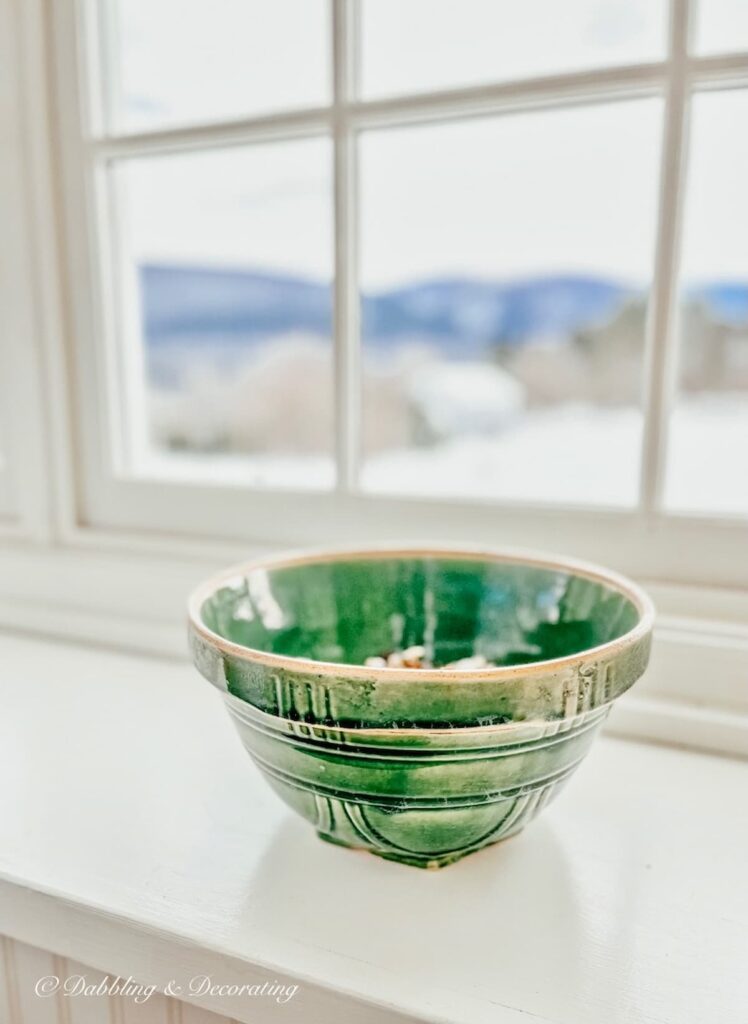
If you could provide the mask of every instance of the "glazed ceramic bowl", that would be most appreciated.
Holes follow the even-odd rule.
[[[190,603],[191,643],[196,666],[222,692],[248,751],[279,795],[313,824],[323,838],[413,864],[438,867],[521,829],[555,793],[586,753],[613,700],[632,685],[647,665],[653,618],[651,602],[634,584],[603,570],[562,559],[460,549],[379,550],[332,552],[270,560],[233,569],[198,589]],[[424,645],[436,669],[367,668],[362,664],[368,656],[416,644]],[[468,671],[437,667],[477,652],[496,667]]]
[[[227,705],[244,745],[276,793],[316,828],[320,838],[415,866],[440,868],[474,851],[517,833],[555,796],[587,752],[608,711],[608,705],[556,721],[445,729],[349,729],[305,723],[272,716],[228,694]]]

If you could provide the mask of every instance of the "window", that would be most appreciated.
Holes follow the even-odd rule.
[[[243,479],[249,484],[331,487],[334,481],[333,364],[331,339],[332,309],[332,255],[331,152],[328,140],[313,138],[113,161],[109,171],[120,223],[120,250],[124,275],[123,313],[122,356],[131,358],[130,389],[125,395],[124,470],[149,476],[214,474],[214,479]],[[140,309],[140,318],[128,318],[128,310]]]
[[[108,0],[100,6],[102,31],[110,46],[103,70],[108,89],[99,93],[105,121],[113,131],[132,132],[187,124],[216,122],[294,108],[321,106],[331,101],[328,0],[214,0],[209,4],[179,0]]]
[[[644,314],[651,282],[662,109],[657,98],[368,132],[361,138],[361,278],[364,301],[364,488],[399,493],[448,495],[456,488],[463,496],[631,507],[636,503],[640,470]]]
[[[678,389],[670,430],[671,442],[665,493],[667,507],[692,512],[741,514],[748,510],[748,258],[744,244],[748,227],[748,211],[745,207],[745,184],[748,179],[748,140],[743,132],[735,132],[735,125],[748,123],[748,91],[702,93],[694,98],[691,129],[693,141],[685,212],[680,301],[680,348]]]
[[[748,395],[748,272],[743,255],[745,147],[731,127],[748,115],[748,41],[732,4],[650,0],[532,0],[520,5],[497,0],[219,0],[210,7],[192,0],[66,0],[55,7],[56,112],[64,185],[60,197],[75,364],[71,372],[76,421],[76,518],[90,528],[295,543],[415,534],[565,548],[651,577],[732,583],[745,578],[733,545],[746,537],[746,399]]]

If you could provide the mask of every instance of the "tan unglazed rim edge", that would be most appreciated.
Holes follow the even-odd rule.
[[[218,650],[252,663],[260,663],[272,668],[320,676],[339,676],[372,681],[385,679],[390,682],[429,681],[487,681],[516,678],[549,673],[612,656],[635,644],[651,632],[655,616],[655,608],[649,596],[639,587],[625,577],[596,565],[568,558],[519,549],[489,549],[467,546],[368,546],[364,548],[348,547],[322,548],[249,561],[229,568],[199,585],[190,596],[188,606],[189,625],[194,632]],[[563,572],[597,582],[617,591],[630,600],[639,613],[639,621],[630,631],[615,639],[572,655],[513,666],[502,666],[471,670],[376,668],[353,664],[322,661],[267,652],[229,641],[206,626],[202,617],[202,605],[217,591],[253,571],[273,570],[348,560],[361,561],[409,558],[414,557],[447,559],[517,564]]]

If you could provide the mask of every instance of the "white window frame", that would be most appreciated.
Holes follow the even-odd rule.
[[[679,229],[684,179],[689,89],[748,87],[748,52],[698,59],[686,56],[687,27],[695,0],[672,0],[668,59],[662,62],[376,101],[351,101],[356,0],[332,0],[332,33],[336,58],[334,107],[114,140],[82,134],[83,89],[82,5],[96,0],[0,0],[0,140],[5,144],[0,193],[0,250],[0,399],[11,427],[3,440],[12,468],[12,490],[0,513],[0,627],[185,658],[184,603],[190,588],[220,565],[289,545],[379,539],[469,541],[563,551],[609,564],[641,579],[659,607],[652,664],[644,680],[618,711],[613,725],[629,735],[731,752],[748,750],[748,522],[663,514],[659,484],[675,377],[674,323]],[[363,495],[355,487],[358,359],[354,133],[364,126],[424,121],[633,97],[664,95],[667,121],[661,171],[655,290],[647,337],[646,457],[642,469],[644,502],[639,513],[481,502],[415,500]],[[329,494],[242,490],[199,485],[151,484],[117,478],[111,418],[105,417],[111,343],[100,345],[105,305],[98,301],[103,258],[98,239],[94,157],[141,144],[165,149],[315,134],[323,126],[335,139],[337,421],[346,427],[338,440],[339,487]]]
[[[29,79],[39,70],[38,56],[26,64],[18,51],[17,21],[9,4],[0,3],[0,206],[0,541],[47,540],[50,534],[47,446],[46,437],[50,421],[44,408],[41,390],[42,365],[39,338],[43,315],[40,307],[43,289],[35,286],[42,278],[42,265],[49,267],[49,249],[40,257],[33,244],[32,225],[40,226],[43,211],[31,204],[29,169],[39,167],[33,156],[33,141],[27,129]]]
[[[78,414],[74,444],[79,469],[74,508],[67,510],[70,529],[142,536],[148,534],[285,544],[307,544],[412,535],[511,543],[568,550],[650,578],[735,586],[748,583],[748,565],[735,558],[736,544],[748,546],[746,519],[679,514],[663,510],[662,486],[676,371],[676,308],[680,227],[685,180],[690,93],[697,89],[748,87],[748,53],[703,57],[689,56],[687,42],[695,0],[671,0],[667,56],[661,61],[372,100],[356,99],[355,70],[357,59],[356,0],[331,0],[333,103],[329,106],[224,122],[109,136],[87,84],[96,78],[97,40],[107,34],[95,15],[102,8],[92,0],[60,0],[54,6],[55,91],[64,186],[61,196],[72,320],[72,344],[76,361],[72,393]],[[664,96],[664,121],[655,260],[645,348],[645,399],[639,506],[631,510],[452,499],[424,500],[363,493],[358,484],[360,411],[359,384],[360,346],[357,287],[357,132],[373,126],[391,126],[645,97]],[[118,272],[112,238],[115,228],[103,169],[108,159],[322,135],[332,137],[334,150],[336,439],[337,487],[331,492],[257,489],[131,478],[119,473],[113,455],[122,421],[119,411],[122,344],[118,344],[113,281]]]

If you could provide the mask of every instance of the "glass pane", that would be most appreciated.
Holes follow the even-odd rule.
[[[680,388],[670,426],[670,446],[665,493],[666,505],[679,510],[724,513],[748,513],[748,247],[748,206],[745,201],[748,178],[748,135],[735,126],[748,123],[748,92],[703,94],[694,98],[685,218],[680,315],[681,325]]]
[[[137,130],[224,119],[321,104],[329,100],[328,36],[328,4],[323,0],[210,0],[111,0],[113,54],[111,114],[114,129]]]
[[[362,141],[362,263],[365,382],[365,486],[377,491],[626,505],[636,501],[641,436],[640,389],[642,338],[652,260],[661,108],[658,100],[643,101],[370,133]]]
[[[123,276],[124,374],[129,383],[126,409],[131,469],[145,474],[209,474],[214,479],[295,486],[330,486],[333,482],[333,367],[331,337],[332,244],[329,142],[321,139],[262,145],[196,154],[145,158],[119,163],[114,169],[122,244],[128,256]]]
[[[705,54],[719,52],[732,52],[748,49],[748,3],[744,0],[697,0],[696,7],[695,49],[698,54]]]
[[[362,0],[362,86],[365,96],[446,88],[596,67],[654,60],[664,56],[667,4],[660,0],[481,0]]]

